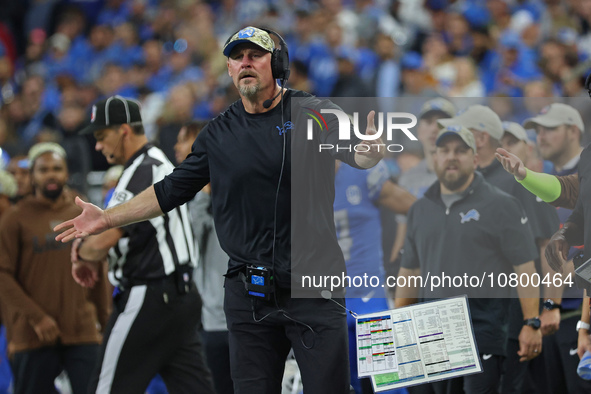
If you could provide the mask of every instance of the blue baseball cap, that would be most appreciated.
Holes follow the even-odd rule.
[[[402,56],[400,64],[402,69],[418,70],[422,68],[423,64],[423,60],[421,55],[416,52],[407,52]]]
[[[499,44],[504,47],[510,49],[518,49],[522,44],[522,42],[518,34],[514,32],[508,31],[501,35],[500,39],[499,40]]]

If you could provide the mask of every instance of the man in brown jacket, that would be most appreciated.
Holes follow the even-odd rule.
[[[0,223],[0,302],[2,306],[3,321],[7,329],[8,349],[14,376],[14,393],[54,393],[54,380],[64,369],[68,374],[74,393],[85,393],[92,370],[96,363],[101,336],[97,327],[98,323],[105,325],[108,315],[109,297],[105,280],[91,291],[76,284],[71,275],[70,247],[55,241],[52,229],[56,224],[79,213],[80,209],[74,203],[74,195],[66,186],[68,175],[64,150],[58,144],[42,143],[30,148],[29,157],[34,193],[3,214]]]

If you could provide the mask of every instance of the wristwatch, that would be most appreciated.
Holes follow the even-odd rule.
[[[590,330],[591,328],[591,324],[584,322],[580,320],[579,320],[576,326],[576,330],[577,332],[581,329]]]
[[[561,312],[562,310],[561,304],[556,303],[551,299],[546,299],[543,304],[543,308],[546,310],[550,311],[554,309],[559,309]]]
[[[524,326],[529,326],[532,328],[536,330],[540,328],[541,326],[541,322],[538,316],[533,318],[525,319],[523,323]]]

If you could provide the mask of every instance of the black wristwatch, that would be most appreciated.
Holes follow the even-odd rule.
[[[538,317],[534,317],[534,318],[525,319],[523,323],[523,325],[526,325],[531,327],[536,330],[540,328],[541,326],[541,322],[539,318]]]
[[[551,299],[546,299],[543,304],[543,308],[546,310],[550,311],[554,309],[559,309],[561,312],[562,310],[561,304],[556,303]]]

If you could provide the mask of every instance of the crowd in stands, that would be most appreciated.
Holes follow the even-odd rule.
[[[67,151],[70,187],[84,194],[88,192],[87,174],[91,171],[106,171],[109,167],[101,152],[96,152],[94,136],[77,134],[85,126],[93,103],[116,94],[141,101],[143,122],[148,139],[160,146],[174,164],[178,164],[174,148],[179,130],[191,120],[209,121],[239,98],[228,72],[222,50],[225,40],[241,28],[250,25],[272,29],[286,39],[291,62],[290,88],[307,91],[320,97],[344,97],[435,98],[466,98],[457,109],[484,102],[481,97],[492,97],[486,102],[503,121],[521,122],[558,98],[580,111],[585,124],[591,124],[591,113],[584,83],[591,66],[591,0],[187,0],[0,0],[0,170],[27,172],[27,151],[38,142],[57,142]],[[387,161],[391,175],[403,174],[401,184],[419,197],[404,180],[404,173],[429,156],[417,142]],[[536,132],[528,130],[530,141],[520,140],[532,152],[526,164],[533,170],[551,172],[556,169],[535,147]],[[27,194],[30,181],[17,178],[19,195]],[[591,138],[581,129],[583,147]],[[390,244],[383,259],[390,262]],[[406,178],[420,179],[412,171]],[[389,224],[392,235],[397,223]],[[538,100],[510,100],[521,97]],[[384,112],[399,108],[378,108]],[[427,184],[435,180],[433,173]]]
[[[10,157],[25,152],[36,141],[58,141],[69,152],[89,152],[85,154],[68,154],[76,188],[85,192],[85,174],[91,170],[105,170],[108,164],[94,152],[92,140],[77,135],[90,105],[97,100],[116,94],[141,100],[148,137],[157,142],[174,162],[173,146],[179,126],[192,119],[210,120],[238,98],[228,76],[221,47],[228,36],[247,24],[275,29],[287,40],[292,66],[289,86],[308,91],[318,96],[383,97],[433,96],[466,97],[496,96],[505,97],[585,96],[583,84],[591,52],[591,2],[584,0],[457,0],[389,0],[283,0],[167,1],[145,0],[54,0],[6,5],[0,19],[0,146],[2,150],[2,167],[6,166]]]

